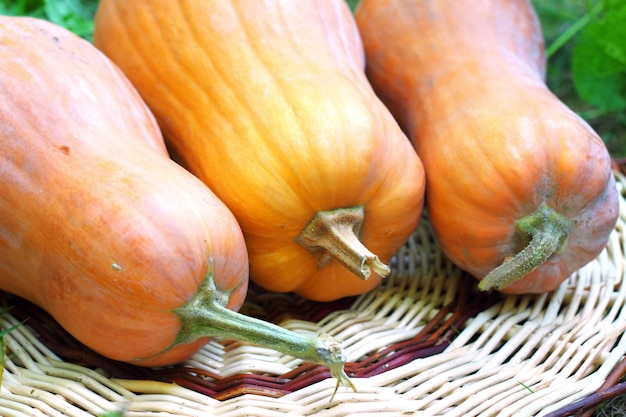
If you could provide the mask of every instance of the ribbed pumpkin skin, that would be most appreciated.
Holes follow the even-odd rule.
[[[320,268],[310,253],[295,240],[317,211],[364,205],[365,219],[360,235],[361,242],[384,262],[388,262],[417,226],[422,208],[424,180],[421,162],[397,123],[375,95],[364,74],[363,50],[354,21],[343,0],[323,1],[191,1],[102,0],[96,16],[94,43],[122,68],[152,109],[174,154],[178,155],[187,168],[205,182],[234,213],[244,232],[250,256],[251,278],[264,287],[277,292],[293,291],[311,299],[329,300],[368,291],[379,283],[380,277],[374,274],[365,282],[334,261]]]
[[[144,365],[164,365],[186,359],[208,341],[204,338],[168,349],[182,327],[174,312],[196,293],[208,270],[211,256],[217,290],[229,297],[228,308],[239,309],[247,290],[247,256],[241,231],[233,215],[204,184],[169,158],[159,128],[143,101],[118,68],[90,44],[52,23],[28,18],[0,17],[0,264],[0,288],[26,298],[48,311],[66,330],[94,350],[113,359]]]
[[[596,257],[605,246],[618,216],[617,192],[610,166],[610,157],[603,142],[591,128],[549,91],[544,82],[545,59],[541,29],[531,4],[524,0],[490,0],[472,1],[362,0],[355,14],[366,52],[368,76],[378,94],[391,110],[411,139],[425,167],[427,179],[426,202],[438,241],[451,260],[480,279],[522,249],[524,240],[516,230],[516,223],[545,205],[571,221],[572,228],[564,246],[539,267],[502,291],[509,293],[538,293],[554,290],[572,273]]]

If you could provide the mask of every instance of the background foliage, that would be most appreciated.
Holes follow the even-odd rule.
[[[567,104],[584,118],[602,137],[612,154],[617,157],[626,157],[626,0],[534,0],[533,2],[542,23],[549,57],[548,66],[548,86]]]
[[[77,34],[90,40],[93,32],[93,16],[97,7],[98,0],[0,0],[0,15],[26,15],[46,19],[65,27]]]
[[[626,0],[531,0],[542,24],[549,59],[548,64],[547,84],[556,95],[581,116],[600,134],[613,156],[619,158],[626,158],[626,23]],[[46,19],[65,27],[90,41],[93,30],[93,17],[99,0],[0,0],[0,15],[27,15]],[[626,416],[626,398],[622,397],[596,411],[598,416]],[[359,0],[346,0],[353,9]]]

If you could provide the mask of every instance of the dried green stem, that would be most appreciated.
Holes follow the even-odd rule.
[[[523,236],[529,238],[528,243],[522,250],[493,270],[482,279],[478,286],[480,290],[485,291],[493,288],[500,290],[529,274],[548,260],[555,254],[560,252],[565,245],[572,227],[573,222],[544,204],[534,213],[516,222],[516,230]]]
[[[318,212],[297,238],[297,242],[308,250],[315,258],[319,266],[322,267],[332,260],[339,262],[347,269],[362,279],[367,280],[371,275],[372,271],[383,277],[387,276],[390,272],[390,268],[379,260],[378,256],[369,251],[358,238],[364,218],[364,206],[360,206]]]

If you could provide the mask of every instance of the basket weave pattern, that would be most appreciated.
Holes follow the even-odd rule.
[[[393,260],[391,276],[378,288],[363,296],[323,304],[310,302],[289,294],[270,294],[253,287],[243,312],[269,320],[296,332],[313,333],[325,332],[342,340],[349,362],[345,368],[359,390],[355,393],[341,387],[330,403],[335,386],[326,369],[267,349],[231,341],[212,341],[182,366],[163,369],[141,369],[107,360],[85,349],[64,333],[46,314],[6,293],[2,298],[7,306],[15,306],[0,317],[0,326],[6,330],[28,317],[28,321],[4,336],[5,353],[0,400],[0,417],[62,416],[94,416],[110,410],[123,410],[125,416],[310,416],[374,415],[379,416],[546,416],[597,392],[626,355],[626,338],[621,338],[626,328],[626,176],[616,171],[620,196],[620,218],[605,250],[596,259],[569,278],[558,290],[550,294],[521,296],[489,295],[475,292],[476,280],[454,267],[438,249],[426,218]]]

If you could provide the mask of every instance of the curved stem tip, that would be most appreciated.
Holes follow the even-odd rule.
[[[572,220],[558,213],[545,204],[535,212],[516,222],[516,228],[520,234],[529,238],[527,246],[511,258],[502,263],[483,278],[478,285],[479,289],[483,291],[494,289],[500,290],[529,274],[563,249],[566,243],[573,224]]]

